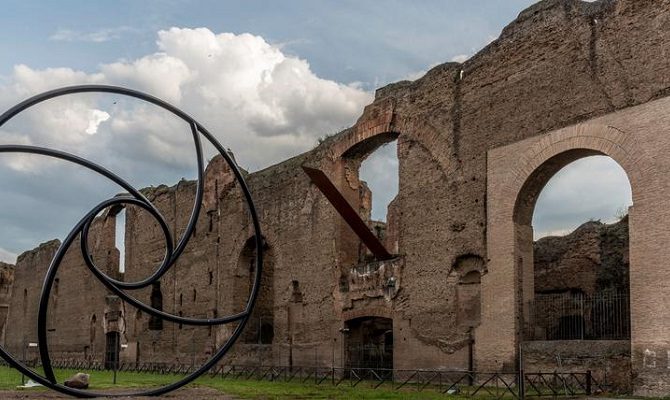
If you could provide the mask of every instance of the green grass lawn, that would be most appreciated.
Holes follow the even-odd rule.
[[[232,396],[245,399],[379,399],[460,399],[456,396],[441,394],[432,390],[418,392],[410,388],[396,392],[390,388],[386,389],[373,389],[362,385],[352,388],[344,383],[339,386],[334,386],[326,381],[320,385],[313,383],[287,382],[274,382],[251,380],[246,380],[206,376],[197,380],[192,386],[204,386],[214,388]],[[180,376],[130,372],[118,372],[117,377],[117,384],[113,385],[113,373],[109,371],[83,371],[91,374],[91,390],[101,391],[112,388],[143,388],[160,386],[177,381]],[[21,374],[11,368],[0,366],[0,390],[14,390],[21,382]],[[56,370],[57,380],[62,382],[79,370]],[[45,390],[44,388],[25,390]]]

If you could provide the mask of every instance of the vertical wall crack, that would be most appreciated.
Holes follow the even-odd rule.
[[[455,156],[458,160],[460,151],[461,118],[462,114],[461,105],[461,83],[463,72],[462,68],[458,70],[455,71],[453,79],[454,84],[453,97],[453,102],[451,110],[452,126],[452,144],[454,157]]]

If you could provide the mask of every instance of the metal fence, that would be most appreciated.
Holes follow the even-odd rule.
[[[390,345],[382,343],[376,344],[348,343],[345,349],[347,358],[346,363],[346,368],[363,368],[386,369],[391,369],[393,365],[393,361],[392,342]]]
[[[231,365],[220,367],[211,371],[209,375],[223,378],[248,379],[257,379],[280,382],[296,381],[320,385],[327,384],[338,386],[363,387],[376,389],[421,391],[428,390],[448,394],[457,394],[463,397],[512,398],[590,395],[607,391],[607,386],[595,380],[590,371],[582,372],[536,372],[532,373],[514,372],[509,373],[436,370],[408,370],[369,368],[283,367],[271,367],[259,368],[255,366],[237,366]]]
[[[515,372],[510,373],[413,369],[412,370],[369,368],[345,368],[233,365],[221,365],[209,371],[208,375],[211,379],[268,381],[355,387],[396,391],[428,391],[465,397],[480,397],[500,399],[504,398],[521,399],[528,397],[554,397],[591,395],[607,392],[609,388],[606,383],[596,381],[590,371],[580,372],[535,372],[531,373]],[[199,365],[187,364],[147,363],[120,363],[118,369],[129,372],[180,375],[189,373]],[[64,369],[72,369],[84,371],[101,370],[105,369],[104,362],[69,361],[54,361],[54,367]]]
[[[613,292],[600,293],[590,297],[580,292],[574,293],[546,294],[538,295],[528,306],[528,312],[525,325],[525,340],[630,340],[630,311],[628,294]]]

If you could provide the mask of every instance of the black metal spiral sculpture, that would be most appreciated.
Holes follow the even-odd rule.
[[[184,233],[176,244],[164,218],[156,207],[136,189],[117,175],[99,165],[72,154],[47,148],[23,145],[0,145],[0,153],[29,153],[68,161],[98,173],[117,184],[128,193],[105,200],[94,207],[77,223],[64,240],[53,257],[46,274],[40,296],[38,314],[38,343],[41,362],[44,370],[44,376],[36,373],[0,346],[0,354],[10,365],[40,384],[62,393],[78,397],[155,396],[164,394],[188,384],[203,374],[220,361],[238,338],[249,318],[257,297],[261,280],[263,247],[260,226],[250,192],[236,164],[212,134],[194,119],[179,109],[153,96],[137,91],[120,87],[100,85],[83,85],[58,89],[37,95],[18,104],[0,116],[0,128],[19,113],[37,104],[56,97],[79,93],[110,93],[132,97],[151,103],[168,111],[185,121],[190,128],[196,153],[198,173],[194,206]],[[112,292],[131,305],[155,317],[175,323],[196,326],[211,326],[237,322],[238,324],[232,334],[210,359],[196,370],[180,380],[169,385],[137,393],[97,393],[67,387],[57,382],[51,362],[47,338],[47,318],[49,298],[55,277],[66,252],[71,246],[79,234],[81,251],[86,264],[94,276]],[[211,143],[222,156],[234,174],[244,196],[252,222],[255,235],[256,265],[253,285],[244,310],[239,313],[218,318],[201,319],[178,316],[153,308],[130,295],[125,291],[144,288],[159,280],[181,256],[193,233],[199,216],[203,195],[203,180],[204,166],[201,142],[201,136]],[[132,205],[140,207],[152,215],[161,227],[165,240],[166,254],[159,267],[148,278],[135,282],[125,282],[111,278],[95,265],[88,247],[88,236],[91,225],[97,215],[107,207]]]

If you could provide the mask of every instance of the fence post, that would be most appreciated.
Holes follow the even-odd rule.
[[[114,353],[112,357],[114,371],[113,372],[113,384],[116,385],[117,383],[117,378],[118,362],[120,345],[119,340],[120,342],[120,334],[117,333],[115,336],[113,333],[114,341],[114,346],[113,351],[115,351],[115,355]]]
[[[592,393],[592,374],[591,370],[587,370],[586,373],[586,393],[587,395],[591,395]]]
[[[525,377],[524,373],[523,350],[523,343],[519,343],[519,358],[518,381],[518,396],[520,400],[525,400]]]
[[[474,340],[473,329],[471,326],[468,331],[469,338],[468,343],[468,375],[467,380],[468,386],[474,386],[474,380],[473,376],[474,372]]]

